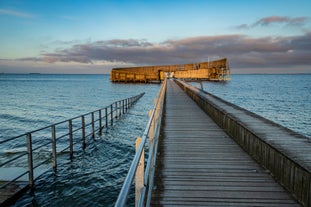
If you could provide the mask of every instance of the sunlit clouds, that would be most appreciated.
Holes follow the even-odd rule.
[[[242,35],[205,36],[188,38],[176,40],[168,40],[158,43],[153,43],[146,40],[124,39],[125,40],[118,39],[103,41],[90,42],[83,44],[76,44],[66,49],[58,50],[48,53],[44,53],[37,57],[32,57],[17,59],[20,61],[29,61],[51,63],[57,63],[61,62],[68,63],[94,64],[100,62],[104,64],[117,63],[124,63],[136,65],[152,65],[163,64],[196,62],[205,61],[212,58],[223,57],[228,57],[232,66],[240,68],[269,67],[290,67],[296,65],[311,65],[311,33],[305,33],[305,35],[288,37],[268,37],[254,38]]]

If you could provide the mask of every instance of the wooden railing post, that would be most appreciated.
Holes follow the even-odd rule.
[[[82,148],[85,149],[86,148],[85,133],[85,119],[84,115],[81,116],[82,126]]]
[[[69,137],[70,151],[70,160],[74,159],[73,158],[73,134],[72,125],[72,121],[70,118],[69,123]]]
[[[137,169],[135,175],[135,206],[137,206],[140,195],[141,190],[144,185],[144,150],[143,150],[141,155]],[[138,137],[135,144],[136,146],[136,152],[138,149],[142,139],[139,137]]]
[[[28,133],[26,137],[27,148],[28,160],[28,168],[29,184],[29,185],[31,189],[34,185],[34,179],[33,164],[32,147],[32,137],[31,133]]]
[[[53,125],[52,128],[52,148],[53,164],[53,168],[55,172],[57,169],[57,161],[56,146],[56,132],[55,125]]]

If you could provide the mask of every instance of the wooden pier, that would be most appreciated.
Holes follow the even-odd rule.
[[[272,178],[268,171],[261,167],[226,134],[180,87],[172,81],[168,81],[163,125],[161,132],[155,177],[154,178],[154,190],[152,196],[151,206],[299,206],[292,196]]]
[[[215,96],[178,79],[172,80],[165,79],[160,91],[154,108],[142,137],[140,145],[136,153],[115,205],[117,207],[126,205],[130,189],[135,177],[135,172],[144,177],[136,177],[136,193],[135,197],[136,206],[301,206],[311,207],[311,142],[309,138]],[[143,154],[143,150],[147,143],[149,147],[144,169],[139,161]]]

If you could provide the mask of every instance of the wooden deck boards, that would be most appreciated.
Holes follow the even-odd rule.
[[[153,194],[151,206],[263,206],[299,206],[289,193],[284,190],[280,185],[275,182],[266,170],[261,167],[245,152],[221,129],[172,81],[168,81],[166,101],[164,118],[159,146],[159,153],[155,178],[155,187]]]

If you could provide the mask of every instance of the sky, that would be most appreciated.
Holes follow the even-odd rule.
[[[132,66],[178,64],[201,62],[227,57],[232,73],[311,73],[311,0],[187,0],[152,0],[148,1],[102,0],[83,1],[77,0],[0,0],[0,73],[64,73],[95,74],[109,73],[111,68]]]

